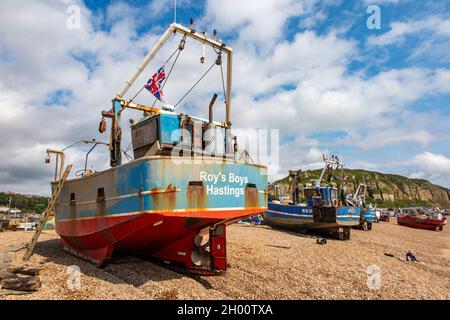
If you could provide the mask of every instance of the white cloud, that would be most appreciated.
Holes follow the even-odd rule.
[[[390,24],[390,30],[378,36],[371,36],[367,41],[369,45],[376,46],[382,46],[394,44],[399,45],[405,40],[407,36],[416,34],[420,32],[427,31],[431,32],[438,36],[449,37],[450,35],[450,19],[446,19],[436,16],[432,16],[425,19],[402,22],[397,21]]]
[[[319,1],[315,0],[294,1],[296,0],[270,0],[266,1],[252,0],[240,1],[242,0],[209,0],[206,4],[206,21],[223,32],[227,32],[239,30],[238,42],[243,44],[247,42],[252,44],[257,43],[261,45],[262,49],[270,49],[273,41],[279,40],[285,36],[284,26],[289,18],[302,15],[313,12],[314,6]],[[317,19],[323,19],[319,15]]]
[[[445,156],[446,155],[432,153],[427,151],[419,154],[415,155],[411,161],[411,164],[417,165],[420,170],[429,177],[433,178],[441,176],[450,176],[450,158]]]
[[[281,173],[293,168],[321,168],[322,147],[318,140],[307,138],[312,132],[343,131],[349,136],[337,142],[341,144],[370,148],[408,142],[418,143],[424,147],[434,140],[434,128],[430,125],[436,118],[421,115],[417,118],[412,111],[408,111],[408,105],[428,94],[450,92],[450,70],[444,68],[433,70],[422,68],[409,68],[383,71],[372,77],[351,73],[348,64],[359,55],[357,43],[334,32],[319,35],[312,31],[297,32],[287,41],[285,31],[287,22],[293,17],[301,17],[309,25],[323,18],[321,14],[313,15],[318,1],[207,1],[206,15],[198,24],[219,29],[219,34],[236,32],[233,86],[234,94],[232,115],[235,128],[277,128],[294,137],[294,141],[284,143],[281,147]],[[156,26],[147,33],[138,35],[136,28],[148,22],[142,21],[142,11],[122,3],[114,3],[105,14],[93,15],[82,3],[82,30],[70,30],[66,28],[66,5],[62,2],[31,2],[19,10],[18,1],[3,1],[0,16],[0,109],[0,136],[8,138],[0,140],[0,189],[10,187],[20,191],[44,193],[49,191],[45,176],[51,177],[50,170],[41,163],[46,147],[63,147],[77,140],[89,138],[109,139],[96,133],[100,111],[108,108],[111,99],[160,36],[161,26]],[[169,102],[175,103],[200,76],[214,59],[214,54],[209,51],[205,65],[199,65],[200,46],[188,41],[170,80],[164,91]],[[179,110],[206,117],[208,102],[213,92],[222,93],[219,69],[214,69]],[[74,98],[67,106],[44,106],[44,100],[57,89],[70,89]],[[143,84],[151,71],[156,69],[175,47],[178,40],[172,38],[136,83]],[[108,167],[106,156],[99,151],[92,156],[92,163],[97,170]],[[81,149],[71,149],[72,159],[80,168],[83,164],[83,153]],[[145,92],[135,101],[150,105],[154,100]],[[98,25],[106,21],[112,23],[110,31],[98,30]],[[154,12],[160,4],[154,1],[142,10]],[[36,173],[36,177],[27,178],[17,174],[20,170]],[[224,107],[217,104],[217,119],[223,118]],[[446,34],[446,24],[442,22],[435,32]],[[128,113],[123,120],[125,129],[127,117],[138,117],[140,113]],[[129,131],[124,129],[124,148],[129,140]],[[74,51],[87,60],[74,58]],[[88,64],[94,62],[96,66],[92,71]],[[411,131],[410,123],[415,123],[415,130]],[[118,20],[125,13],[127,18]],[[129,94],[136,92],[137,86]]]

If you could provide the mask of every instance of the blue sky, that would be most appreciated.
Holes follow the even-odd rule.
[[[280,129],[280,169],[270,180],[282,177],[290,168],[320,168],[321,152],[338,153],[350,168],[362,168],[426,179],[450,188],[450,1],[381,0],[377,1],[284,0],[256,1],[204,1],[178,0],[177,22],[187,25],[191,16],[195,21],[196,28],[207,31],[218,30],[220,38],[235,49],[233,96],[234,126],[238,128],[259,128]],[[14,150],[13,154],[0,163],[0,189],[39,193],[50,171],[38,161],[28,165],[33,182],[28,189],[13,173],[23,170],[20,163],[32,154],[38,159],[47,146],[65,146],[76,140],[96,137],[95,129],[99,111],[105,109],[112,97],[173,19],[173,1],[78,1],[38,1],[26,6],[8,0],[0,3],[0,72],[4,75],[0,80],[0,123],[2,135],[14,135],[17,145],[10,138],[0,144],[1,151]],[[186,90],[186,83],[201,73],[201,66],[196,65],[175,71],[172,85],[164,93],[174,99]],[[196,102],[209,100],[211,88],[199,85],[199,92],[183,106],[183,111],[206,115]],[[81,29],[67,31],[68,6],[77,6],[81,13]],[[380,7],[381,29],[367,29],[368,6],[373,4]],[[108,162],[104,155],[93,155],[93,162],[99,170]],[[73,161],[82,163],[85,151],[82,147],[74,150]],[[187,54],[185,63],[197,61],[199,53],[195,48]],[[145,73],[150,73],[172,48],[168,48]],[[43,129],[30,133],[33,120],[43,124]],[[221,90],[216,73],[208,84],[218,85],[211,90]],[[31,113],[35,115],[31,120],[24,116]]]

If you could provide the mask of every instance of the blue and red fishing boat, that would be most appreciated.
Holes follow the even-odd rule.
[[[340,239],[346,240],[350,238],[350,228],[360,224],[361,208],[357,207],[342,205],[343,201],[344,183],[344,175],[342,170],[341,185],[341,193],[332,181],[334,175],[334,171],[338,169],[343,169],[343,165],[335,155],[330,159],[324,155],[324,161],[325,165],[319,179],[315,180],[313,185],[302,188],[307,201],[306,205],[298,203],[298,179],[300,172],[290,172],[290,176],[292,185],[292,203],[288,204],[284,204],[274,201],[268,203],[268,211],[263,214],[264,220],[268,225],[278,227],[296,230],[300,230],[319,229],[337,233]],[[327,183],[322,182],[326,173],[327,177]]]
[[[367,186],[364,180],[359,184],[354,194],[346,194],[345,204],[355,207],[360,207],[361,211],[360,222],[358,226],[354,226],[354,228],[365,230],[373,230],[373,223],[377,222],[375,207],[366,204],[366,198]]]
[[[106,130],[106,118],[111,119],[111,131],[109,147],[111,168],[100,172],[91,172],[85,167],[78,177],[66,181],[57,200],[55,212],[55,226],[64,250],[99,265],[103,265],[117,252],[146,254],[169,264],[183,266],[189,270],[206,273],[215,273],[226,270],[226,226],[250,216],[257,215],[267,210],[267,171],[265,166],[251,163],[239,156],[237,138],[231,134],[231,93],[232,49],[216,39],[207,38],[205,33],[197,33],[193,29],[174,23],[166,31],[122,90],[112,101],[112,109],[102,113],[103,117],[99,128],[102,133]],[[203,119],[175,111],[175,107],[165,104],[161,108],[140,105],[123,98],[125,94],[168,38],[177,35],[181,35],[178,51],[182,52],[188,38],[213,47],[217,54],[216,66],[221,67],[221,55],[227,55],[227,73],[225,99],[225,122],[213,121],[213,106],[216,94],[209,105],[209,119]],[[120,115],[126,108],[144,111],[144,117],[131,125],[131,131],[134,159],[122,164]],[[144,87],[158,98],[165,80],[161,68]]]
[[[444,226],[447,224],[447,219],[442,213],[438,212],[427,211],[420,208],[406,208],[401,210],[401,215],[397,217],[397,223],[400,225],[409,227],[414,228],[424,229],[438,231],[442,231]]]

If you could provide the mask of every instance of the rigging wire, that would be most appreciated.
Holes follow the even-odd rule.
[[[178,49],[178,53],[173,63],[161,88],[161,92],[165,86],[171,74],[178,59],[182,49]],[[152,105],[152,107],[154,107],[158,99],[156,97]]]
[[[227,103],[226,98],[227,100],[225,85],[223,71],[222,62],[220,65],[220,69],[222,81],[223,90],[224,98],[224,103]]]
[[[180,44],[172,53],[169,57],[164,63],[163,66],[169,62],[178,50],[178,52],[177,59],[180,53],[182,49],[180,51]],[[145,83],[138,92],[129,100],[130,102],[134,100],[142,91],[145,87]],[[186,38],[184,36],[182,41]]]
[[[133,160],[133,157],[132,157],[128,154],[126,150],[121,149],[121,150],[125,156],[126,156],[129,161]]]
[[[219,62],[220,67],[221,77],[223,90],[224,98],[224,103],[226,103],[226,94],[225,83],[224,79],[223,68],[221,60],[221,57],[220,60],[220,64]],[[212,48],[216,54],[221,56],[222,52],[222,50],[220,49],[216,50],[215,47],[212,47]],[[222,43],[222,46],[226,45]]]
[[[175,109],[179,103],[192,91],[195,87],[207,74],[214,66],[216,63],[216,61],[213,62],[213,63],[200,78],[185,94],[174,106]]]
[[[131,150],[132,144],[132,140],[130,143],[124,151],[124,153],[129,152],[127,151]]]

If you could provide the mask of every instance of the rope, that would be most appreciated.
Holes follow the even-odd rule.
[[[178,53],[177,58],[178,58],[180,51],[181,53],[180,46],[178,46],[174,51],[164,63],[163,66],[170,61],[177,51],[178,51]],[[130,102],[134,100],[142,91],[145,87],[145,83],[140,90],[129,100]],[[155,100],[155,103],[153,105],[157,102]],[[167,79],[166,80],[167,82]]]
[[[131,141],[130,143],[125,150],[125,152],[127,152],[131,149],[132,143]]]
[[[121,150],[128,159],[129,160],[133,160],[133,158],[129,155],[128,155],[127,151],[123,150],[122,148]]]
[[[195,87],[206,75],[214,66],[216,64],[215,60],[213,63],[208,69],[201,77],[188,91],[174,106],[175,109],[179,103],[192,91]]]
[[[223,70],[221,59],[220,60],[220,69],[222,82],[224,98],[224,103],[226,103],[226,92],[224,79]],[[217,50],[213,47],[212,48],[216,54],[221,56],[222,52],[222,50],[221,49]],[[225,46],[224,42],[223,44],[222,42],[222,46]]]
[[[224,98],[224,103],[228,102],[226,100],[226,92],[224,79],[223,70],[222,64],[220,64],[220,68],[222,81],[223,90]]]
[[[182,50],[178,49],[178,53],[173,63],[161,88],[161,91],[165,86],[165,85],[167,82],[177,61]],[[155,97],[154,104],[153,102],[152,107],[154,107],[158,99],[156,98]]]

